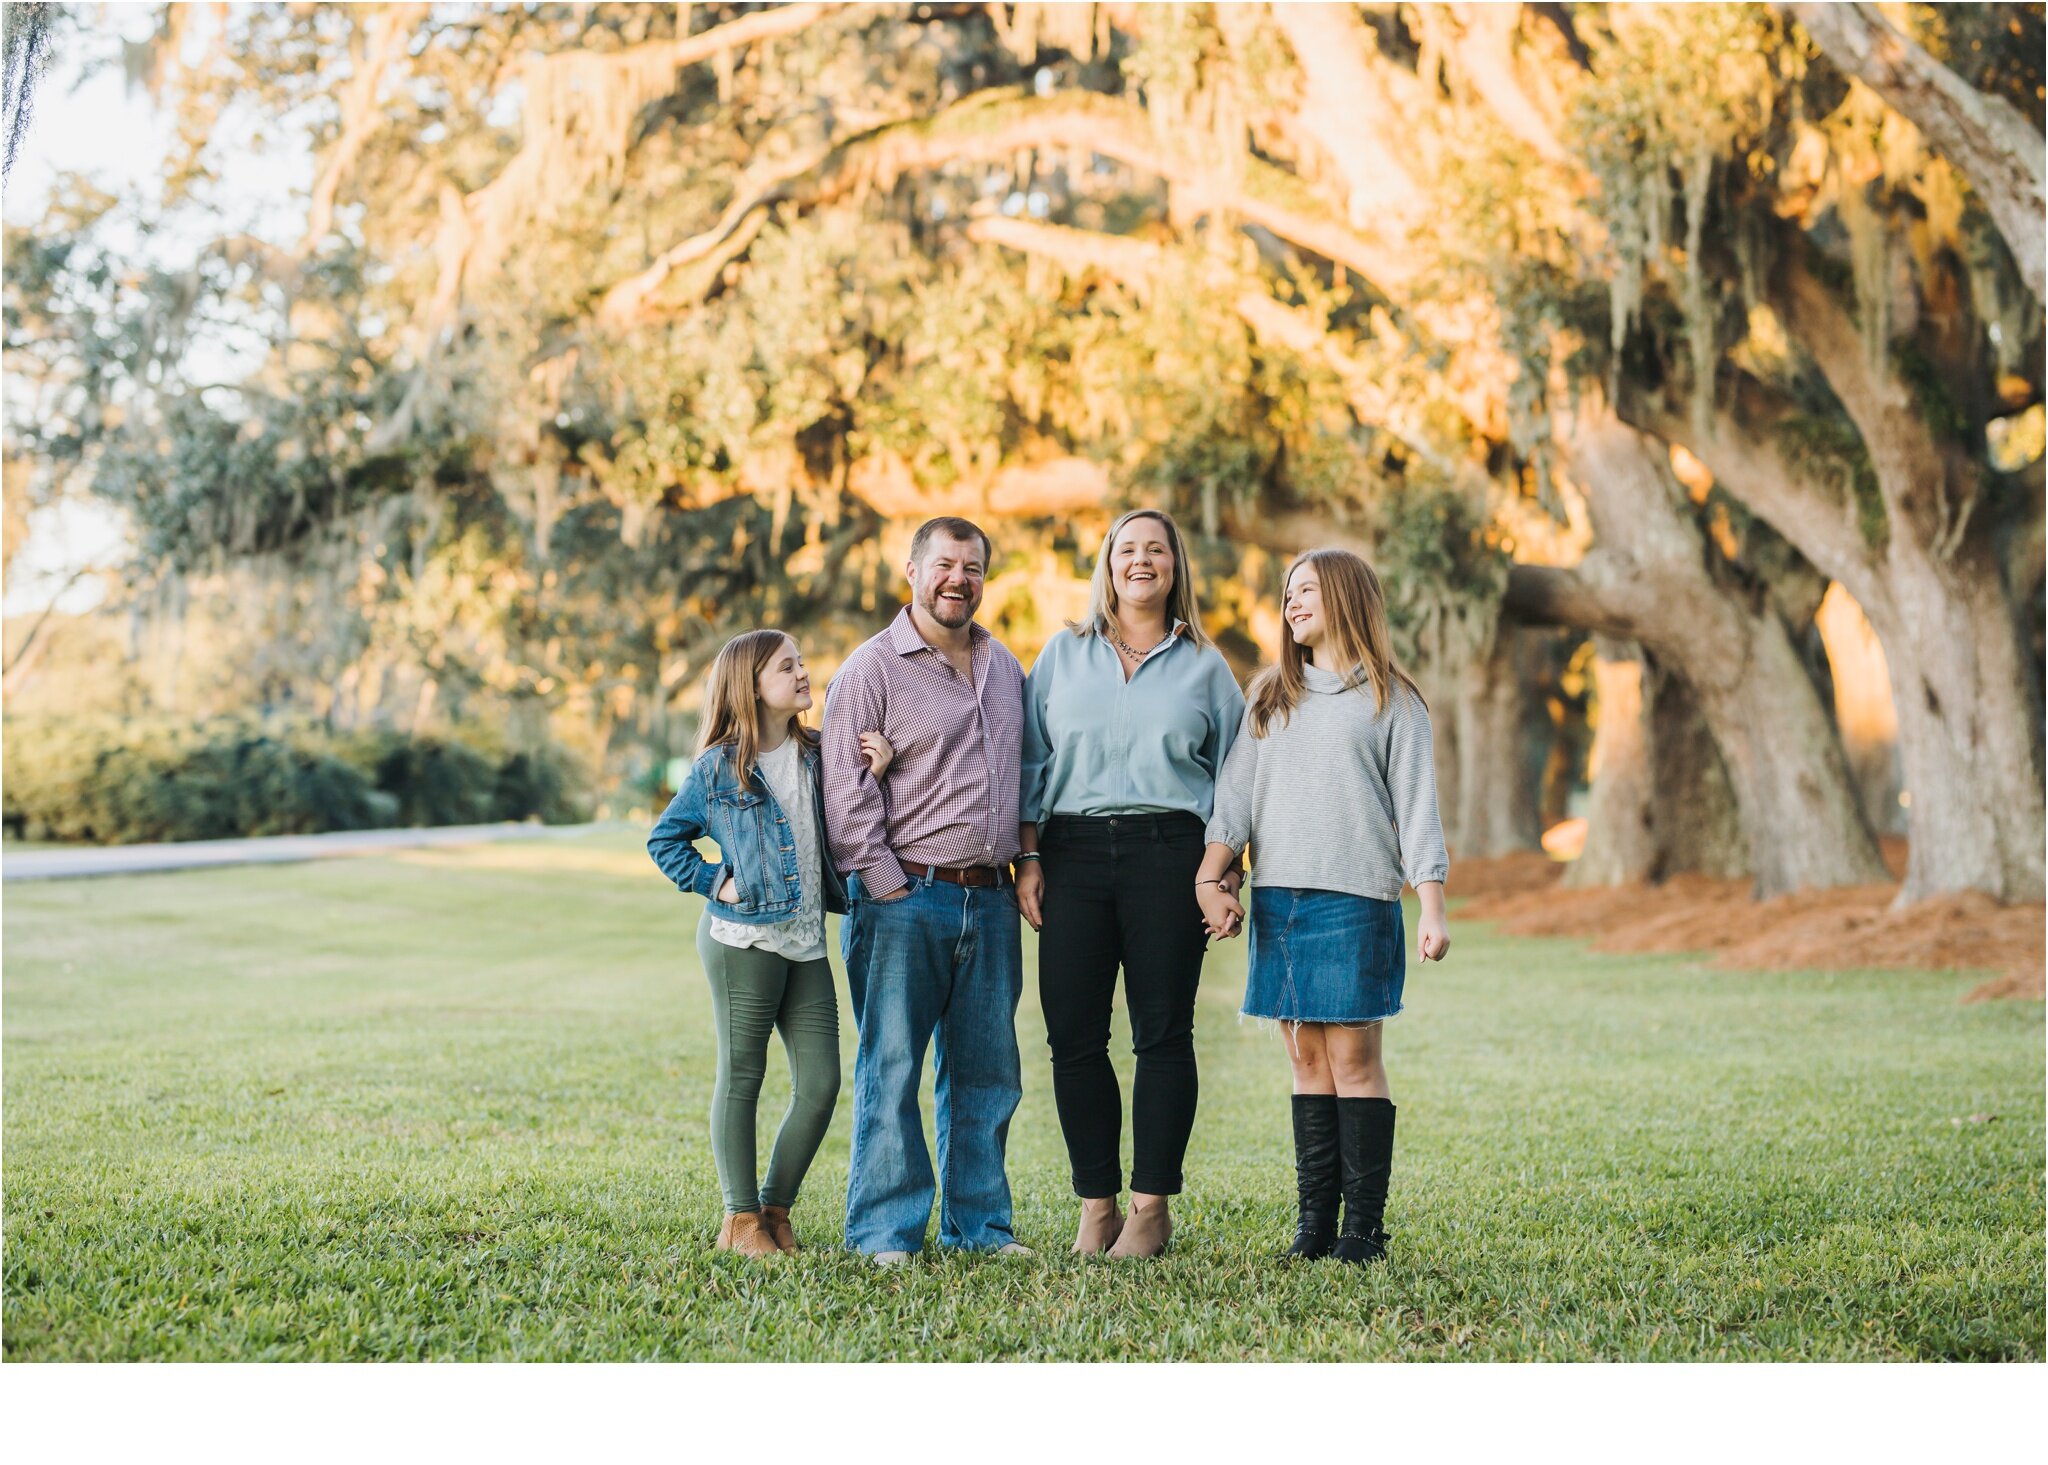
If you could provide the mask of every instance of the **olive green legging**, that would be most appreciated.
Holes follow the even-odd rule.
[[[766,950],[730,948],[711,937],[708,919],[698,922],[697,945],[712,997],[719,1050],[709,1123],[715,1163],[727,1213],[759,1210],[762,1205],[790,1206],[829,1125],[840,1083],[838,1015],[831,971],[826,958],[794,963]],[[756,1114],[771,1033],[779,1029],[791,1069],[793,1095],[772,1147],[766,1181],[757,1186]]]

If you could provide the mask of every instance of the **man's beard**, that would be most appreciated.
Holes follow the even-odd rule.
[[[950,629],[956,629],[969,623],[978,609],[980,598],[970,593],[969,598],[962,600],[943,599],[936,588],[921,596],[920,605],[934,620]]]

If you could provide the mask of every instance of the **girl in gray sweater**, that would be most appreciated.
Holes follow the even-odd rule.
[[[1349,551],[1325,549],[1299,555],[1286,573],[1282,656],[1253,683],[1244,722],[1219,778],[1197,890],[1207,928],[1218,938],[1237,934],[1246,911],[1220,882],[1248,844],[1253,847],[1250,972],[1243,1011],[1289,1025],[1300,1218],[1289,1256],[1375,1262],[1387,1252],[1383,1220],[1391,1163],[1395,1112],[1381,1055],[1382,1024],[1402,1009],[1406,943],[1400,893],[1405,878],[1419,896],[1418,951],[1423,960],[1442,960],[1449,948],[1442,891],[1448,867],[1437,806],[1430,720],[1419,690],[1392,658],[1381,586],[1367,562]],[[1345,1203],[1341,1235],[1336,1225],[1339,1194]]]

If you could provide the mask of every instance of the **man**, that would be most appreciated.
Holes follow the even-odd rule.
[[[886,1266],[905,1261],[922,1246],[936,1187],[917,1098],[924,1052],[935,1034],[941,1244],[952,1249],[1031,1255],[1015,1240],[1004,1158],[1008,1126],[1022,1093],[1014,1021],[1022,980],[1020,932],[1009,864],[1018,853],[1023,674],[1017,659],[974,620],[982,599],[991,543],[971,521],[944,516],[917,529],[906,568],[912,599],[889,627],[853,652],[828,689],[823,734],[826,818],[832,859],[849,877],[849,910],[841,933],[859,1041],[854,1080],[854,1132],[846,1216],[846,1243]],[[861,752],[858,737],[866,730],[882,731],[896,752],[878,783]]]

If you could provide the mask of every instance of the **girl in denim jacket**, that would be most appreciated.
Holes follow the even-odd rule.
[[[705,897],[709,908],[697,928],[696,945],[711,988],[717,1032],[717,1065],[710,1117],[711,1138],[726,1214],[716,1246],[754,1258],[799,1250],[788,1218],[801,1182],[828,1127],[840,1083],[837,1004],[824,941],[824,914],[846,910],[844,883],[826,858],[817,733],[801,723],[813,702],[807,670],[795,641],[779,630],[760,629],[735,637],[722,648],[709,675],[700,755],[649,837],[648,853],[680,891]],[[793,1095],[773,1145],[765,1181],[756,1181],[756,1113],[770,1034],[779,1031],[790,1063]],[[880,733],[867,733],[860,746],[878,776],[894,754]],[[706,835],[718,844],[719,862],[706,862],[692,843]]]

